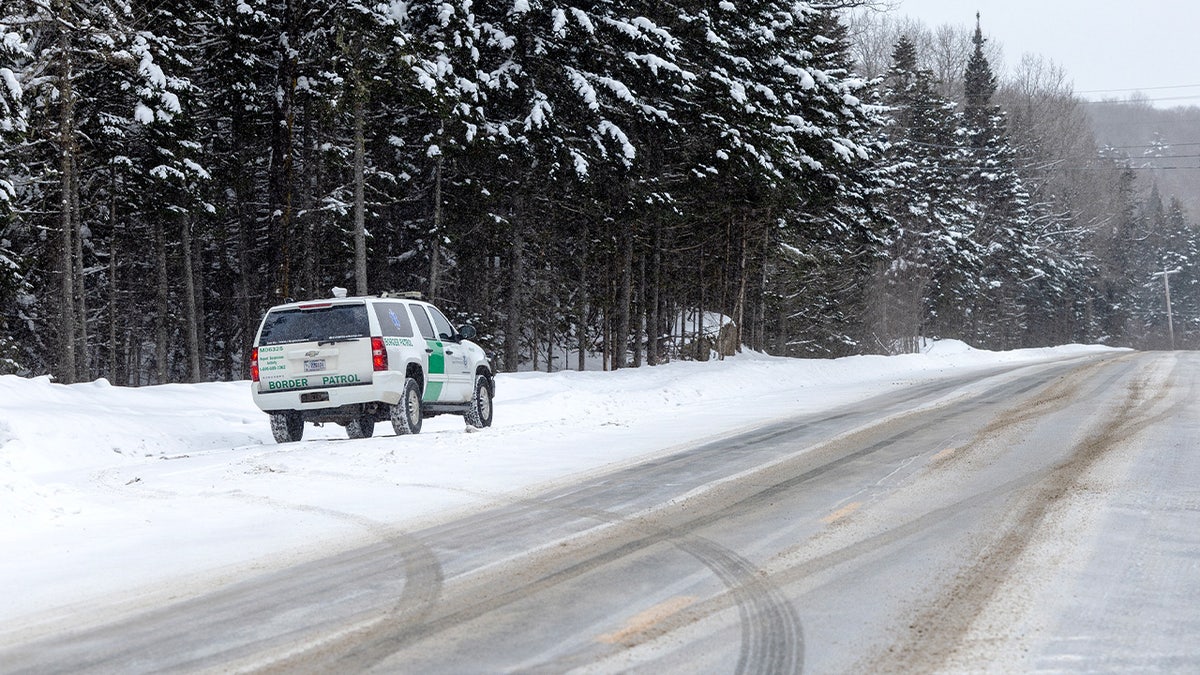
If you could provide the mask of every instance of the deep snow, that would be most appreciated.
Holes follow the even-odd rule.
[[[1107,348],[1076,346],[995,353],[944,340],[921,355],[810,360],[782,359],[751,353],[718,362],[686,362],[613,372],[520,373],[499,375],[494,427],[470,434],[459,416],[429,418],[420,436],[395,437],[387,425],[377,425],[375,438],[349,441],[340,426],[306,427],[304,442],[280,446],[272,441],[266,417],[252,405],[248,382],[122,388],[101,381],[64,387],[43,378],[0,377],[0,576],[5,601],[0,604],[0,646],[69,620],[71,613],[98,602],[118,613],[197,593],[255,570],[280,567],[370,540],[388,528],[409,528],[536,492],[547,487],[670,452],[702,439],[793,415],[816,412],[911,384],[993,367],[1065,358]]]

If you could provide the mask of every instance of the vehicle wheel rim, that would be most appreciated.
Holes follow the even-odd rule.
[[[482,386],[480,392],[478,409],[479,407],[479,416],[481,421],[487,420],[491,415],[491,396],[486,386]]]
[[[408,394],[407,408],[406,412],[409,425],[415,427],[419,419],[420,411],[420,399],[415,391],[410,391]]]

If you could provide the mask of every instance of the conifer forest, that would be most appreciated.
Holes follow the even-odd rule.
[[[129,385],[246,378],[249,346],[264,310],[288,299],[326,298],[335,285],[359,294],[419,290],[459,322],[473,324],[501,370],[632,367],[711,355],[723,341],[776,355],[818,357],[911,352],[921,338],[957,338],[979,348],[1008,349],[1079,342],[1156,349],[1200,347],[1200,241],[1186,195],[1166,158],[1172,139],[1113,145],[1096,136],[1104,115],[1154,110],[1144,103],[1088,104],[1072,92],[1068,73],[1034,56],[1004,74],[985,17],[966,16],[959,30],[895,21],[863,0],[677,2],[512,0],[5,0],[0,9],[0,372]],[[722,334],[698,330],[697,317],[710,317]]]

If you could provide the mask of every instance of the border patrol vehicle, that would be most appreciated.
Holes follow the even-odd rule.
[[[274,439],[281,443],[301,440],[305,422],[343,424],[350,438],[372,437],[376,422],[390,421],[397,435],[420,433],[423,418],[442,413],[462,414],[471,427],[490,427],[495,386],[493,370],[483,349],[469,340],[477,333],[469,324],[455,329],[440,310],[411,293],[398,296],[346,297],[346,289],[334,288],[334,298],[278,305],[266,312],[255,339],[250,366],[254,403],[269,415]]]

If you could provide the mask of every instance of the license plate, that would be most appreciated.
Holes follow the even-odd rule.
[[[304,361],[304,371],[309,372],[322,371],[326,369],[326,359],[314,359]]]

